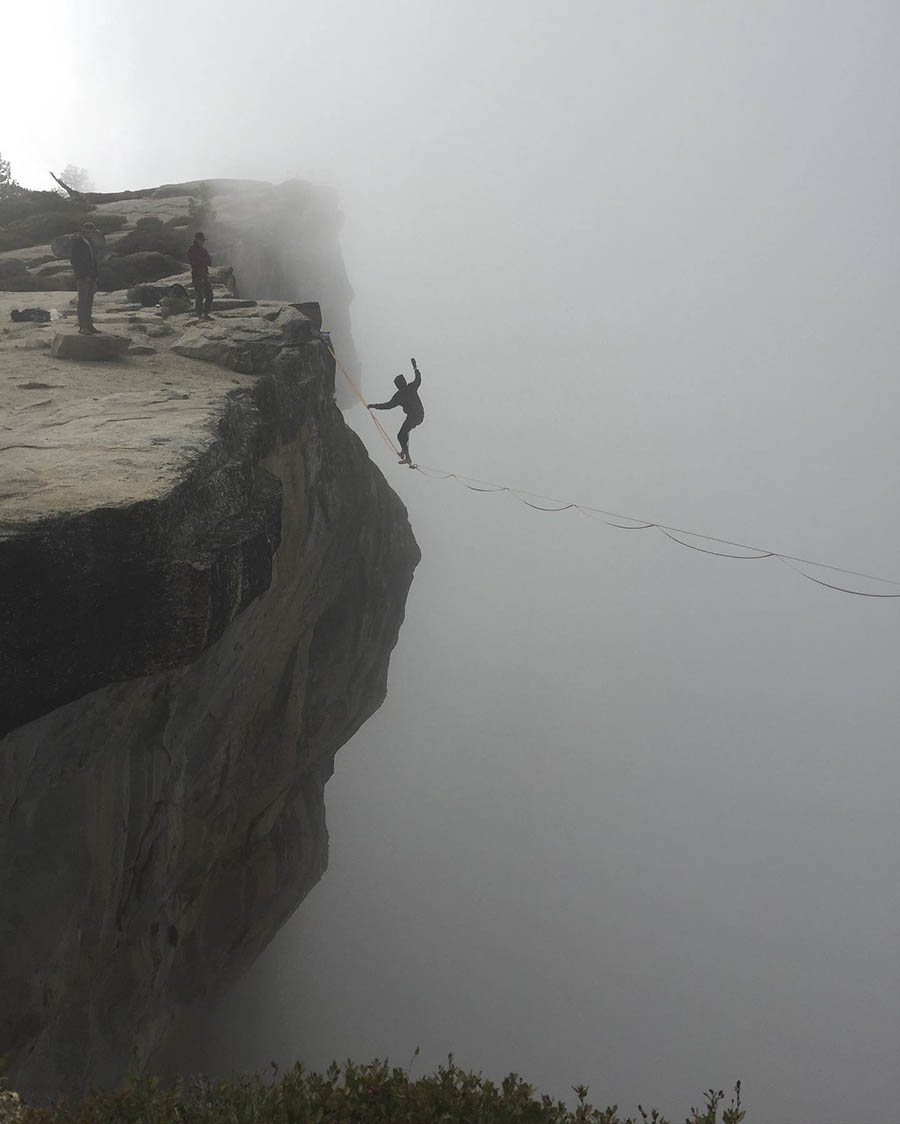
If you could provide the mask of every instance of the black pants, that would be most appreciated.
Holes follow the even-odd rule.
[[[398,439],[402,453],[408,458],[409,454],[408,445],[410,431],[420,425],[424,418],[415,418],[407,416],[398,434]]]
[[[209,314],[213,298],[213,290],[208,275],[195,274],[192,274],[192,281],[195,292],[195,310],[198,317]]]
[[[80,332],[87,332],[93,329],[92,310],[97,287],[97,277],[83,277],[76,280],[76,286],[78,295],[77,314]]]

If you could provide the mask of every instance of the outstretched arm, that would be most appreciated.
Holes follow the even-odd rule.
[[[418,389],[421,383],[421,374],[416,364],[415,358],[411,358],[411,362],[414,372],[414,379],[411,385],[412,389]]]
[[[391,409],[399,404],[397,400],[399,396],[396,393],[390,401],[383,403],[368,403],[366,408],[380,410]]]

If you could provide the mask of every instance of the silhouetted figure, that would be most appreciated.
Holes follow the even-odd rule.
[[[187,258],[191,267],[192,281],[195,293],[195,307],[197,317],[202,320],[211,320],[210,311],[213,298],[213,291],[209,276],[209,268],[211,264],[211,257],[205,247],[205,233],[197,232],[187,252]]]
[[[409,384],[402,375],[398,375],[394,381],[397,391],[387,403],[367,404],[368,409],[384,410],[400,406],[406,415],[405,420],[398,434],[398,440],[401,450],[401,463],[411,464],[408,445],[410,431],[424,421],[424,410],[418,392],[421,381],[421,374],[413,357],[411,361],[415,377]]]
[[[71,241],[70,258],[75,277],[78,297],[77,312],[80,334],[96,334],[100,331],[93,324],[92,314],[94,298],[97,290],[100,254],[102,250],[103,238],[101,233],[94,224],[88,221],[83,223],[81,231],[73,236]]]

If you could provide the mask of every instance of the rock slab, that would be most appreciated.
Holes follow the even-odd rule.
[[[216,364],[228,369],[247,374],[263,373],[269,370],[275,357],[284,345],[285,341],[281,327],[259,316],[228,319],[220,324],[197,325],[188,329],[172,348],[177,354]]]
[[[83,335],[79,333],[56,333],[51,346],[51,355],[56,358],[95,362],[113,361],[121,358],[129,349],[131,342],[129,338],[111,334]]]

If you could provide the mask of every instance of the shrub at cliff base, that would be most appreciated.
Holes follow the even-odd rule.
[[[268,1083],[257,1076],[214,1082],[199,1077],[165,1088],[155,1077],[134,1078],[117,1092],[93,1092],[81,1103],[62,1102],[50,1108],[25,1108],[14,1124],[187,1124],[413,1124],[669,1124],[656,1112],[638,1108],[638,1117],[621,1118],[615,1105],[601,1110],[588,1103],[586,1087],[575,1087],[578,1105],[573,1109],[546,1096],[536,1097],[534,1088],[512,1073],[498,1085],[455,1065],[452,1058],[434,1073],[412,1081],[407,1070],[377,1060],[367,1065],[333,1063],[324,1074],[305,1072],[301,1065]],[[728,1107],[723,1107],[724,1093],[708,1090],[703,1110],[692,1109],[690,1124],[740,1124],[746,1114],[740,1109],[740,1082]]]

